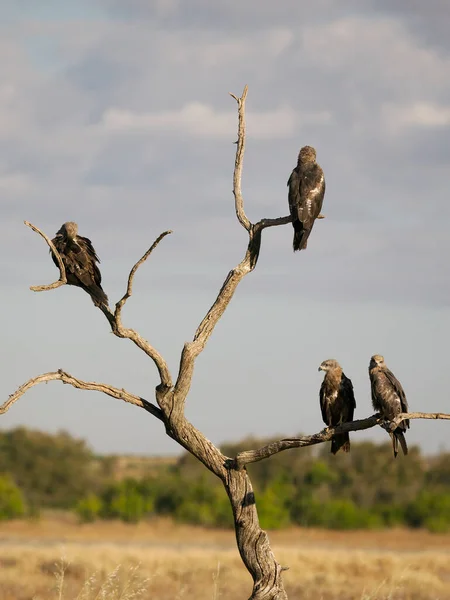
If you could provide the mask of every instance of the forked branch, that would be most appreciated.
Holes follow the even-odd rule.
[[[195,360],[205,347],[208,340],[218,322],[232,299],[237,288],[242,279],[256,267],[259,255],[262,230],[268,227],[288,224],[292,221],[291,216],[272,219],[262,219],[253,225],[245,214],[241,184],[246,135],[245,106],[248,90],[246,85],[241,97],[230,94],[236,101],[238,105],[238,137],[233,178],[233,192],[235,200],[235,209],[238,222],[248,231],[249,239],[247,249],[244,257],[240,263],[228,273],[215,301],[200,324],[195,333],[192,341],[185,344],[182,352],[178,377],[175,386],[175,393],[177,400],[176,410],[183,411],[184,402],[190,388],[193,374]]]
[[[99,307],[107,319],[114,334],[118,337],[128,339],[132,341],[148,356],[152,359],[158,370],[161,382],[161,386],[166,390],[172,388],[172,379],[166,362],[160,353],[134,330],[123,326],[121,319],[121,310],[128,299],[132,294],[132,289],[134,277],[138,268],[144,263],[162,239],[173,231],[169,230],[159,235],[153,244],[132,268],[128,277],[127,289],[124,295],[117,303],[114,314],[109,308],[103,306]],[[59,253],[48,236],[35,226],[25,220],[25,224],[44,238],[55,255],[57,259],[60,272],[60,279],[52,284],[30,287],[34,291],[42,291],[54,289],[67,283],[65,268],[61,257]]]
[[[334,435],[344,433],[369,429],[379,424],[388,430],[394,430],[401,421],[408,419],[441,419],[446,420],[450,419],[450,414],[440,413],[428,413],[416,412],[414,413],[401,413],[393,422],[387,422],[377,413],[367,418],[345,423],[335,427],[328,427],[315,434],[293,438],[288,438],[273,442],[256,450],[251,450],[240,452],[235,458],[233,462],[234,467],[239,470],[244,468],[246,464],[258,462],[285,450],[314,445],[325,442],[330,441]]]
[[[59,280],[47,285],[31,286],[30,285],[30,289],[37,292],[50,290],[55,289],[67,283],[65,268],[63,262],[59,253],[56,249],[53,243],[50,238],[39,229],[28,221],[24,221],[24,224],[43,237],[46,242],[53,253],[57,260],[60,272],[60,276]]]

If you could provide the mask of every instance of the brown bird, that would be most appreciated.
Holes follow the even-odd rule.
[[[369,371],[373,407],[377,411],[388,421],[393,421],[399,414],[408,412],[408,405],[405,393],[402,386],[395,376],[387,367],[384,361],[384,357],[380,355],[373,355],[370,360]],[[390,435],[393,446],[394,458],[398,453],[398,444],[399,441],[404,455],[407,455],[408,449],[404,435],[409,425],[409,420],[404,420],[398,426]]]
[[[52,241],[62,260],[66,271],[67,284],[83,288],[90,295],[92,300],[97,307],[108,307],[108,298],[101,286],[101,273],[96,263],[100,261],[91,243],[90,239],[78,235],[78,225],[74,222],[66,222],[61,227]],[[59,269],[58,261],[51,250],[52,260]]]
[[[322,413],[322,417],[325,424],[330,427],[336,426],[342,423],[353,421],[354,410],[356,406],[352,382],[344,373],[339,363],[333,359],[329,359],[322,362],[318,370],[326,373],[320,389],[320,405]],[[350,452],[350,445],[349,432],[333,436],[331,443],[331,453],[336,454],[341,447],[344,452]]]
[[[293,249],[295,251],[307,248],[307,241],[313,227],[316,218],[324,218],[320,214],[325,192],[325,180],[323,171],[316,161],[316,152],[314,148],[310,146],[303,146],[299,152],[297,165],[292,172],[287,184],[289,187],[288,198],[291,217],[294,230]]]

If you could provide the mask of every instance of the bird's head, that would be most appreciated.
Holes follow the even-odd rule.
[[[77,236],[78,231],[78,227],[77,223],[73,222],[67,222],[62,225],[60,229],[57,233],[62,235],[70,240],[74,240]]]
[[[338,362],[334,359],[327,359],[322,362],[318,369],[318,371],[322,371],[327,372],[331,370],[337,369],[341,368]]]
[[[369,368],[380,367],[386,366],[385,365],[384,358],[382,355],[376,354],[371,357]]]
[[[308,163],[315,163],[316,159],[316,151],[313,147],[309,146],[305,146],[300,149],[300,151],[298,157],[298,162],[303,164]]]

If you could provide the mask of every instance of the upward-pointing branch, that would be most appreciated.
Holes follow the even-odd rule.
[[[60,277],[58,281],[51,283],[53,284],[34,286],[30,286],[30,289],[37,292],[50,290],[55,289],[67,283],[66,273],[64,264],[60,255],[50,238],[39,229],[28,221],[24,221],[24,224],[40,235],[46,242],[55,256],[57,260],[60,272]]]
[[[215,301],[202,321],[196,331],[192,342],[187,342],[184,346],[181,357],[178,377],[175,386],[175,394],[176,402],[173,410],[183,411],[185,399],[189,391],[193,374],[195,359],[203,350],[214,329],[230,302],[241,280],[256,267],[261,243],[261,233],[264,228],[286,224],[291,222],[291,216],[274,219],[263,219],[255,224],[251,223],[245,213],[241,185],[246,133],[245,112],[245,104],[249,87],[245,86],[241,97],[230,94],[236,101],[238,105],[238,134],[233,181],[233,192],[235,200],[235,208],[238,221],[248,232],[249,238],[247,249],[244,257],[240,263],[228,273]]]
[[[235,199],[235,208],[237,217],[241,225],[250,233],[251,224],[245,213],[241,188],[241,184],[244,154],[245,150],[246,125],[245,120],[245,104],[249,86],[245,85],[242,96],[239,98],[233,94],[229,93],[236,101],[238,105],[238,137],[233,178],[233,192]]]

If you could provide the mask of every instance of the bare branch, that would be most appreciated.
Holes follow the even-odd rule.
[[[398,426],[401,421],[408,419],[412,420],[415,419],[425,419],[446,420],[450,420],[450,414],[442,413],[433,413],[415,412],[413,413],[403,413],[397,416],[389,425],[389,429],[394,430]]]
[[[43,237],[46,242],[50,248],[57,260],[60,272],[60,276],[59,280],[47,285],[30,286],[30,290],[38,292],[50,290],[55,289],[67,283],[65,268],[63,262],[59,253],[56,249],[53,243],[50,238],[39,229],[28,221],[24,221],[24,224]]]
[[[153,360],[158,370],[162,385],[167,390],[172,387],[172,380],[168,366],[161,354],[134,330],[123,326],[121,318],[121,312],[124,305],[132,293],[132,287],[135,274],[138,268],[145,262],[152,252],[164,237],[173,232],[170,230],[161,233],[149,249],[132,268],[129,275],[126,293],[116,304],[114,315],[105,309],[103,311],[111,326],[114,334],[119,337],[131,340],[148,356]]]
[[[178,377],[175,386],[175,394],[177,401],[173,409],[182,412],[184,401],[189,391],[193,374],[195,358],[203,351],[207,341],[230,302],[241,280],[255,268],[259,255],[262,230],[267,227],[287,224],[292,221],[291,216],[283,217],[276,219],[263,219],[254,225],[246,218],[241,188],[241,181],[245,143],[245,103],[249,86],[245,86],[242,96],[239,98],[233,94],[229,94],[238,102],[238,114],[239,124],[233,184],[236,214],[239,221],[249,234],[249,241],[244,259],[233,269],[229,272],[215,301],[202,321],[196,331],[192,342],[187,342],[184,346],[181,357]]]
[[[280,452],[288,449],[309,446],[325,442],[331,440],[334,435],[344,433],[369,429],[377,425],[383,425],[385,421],[378,413],[367,418],[342,424],[338,426],[325,428],[321,432],[311,435],[294,438],[283,439],[269,444],[259,449],[240,452],[235,458],[232,465],[239,471],[247,464],[260,461]],[[398,416],[394,421],[390,423],[388,428],[392,430],[396,428],[401,421],[407,419],[450,419],[450,414],[438,413],[404,413]]]
[[[245,104],[248,91],[248,86],[246,85],[240,98],[237,97],[233,94],[229,93],[236,101],[238,105],[238,138],[236,152],[235,165],[233,179],[233,192],[235,199],[235,208],[237,217],[241,225],[248,231],[250,232],[251,224],[245,213],[241,187],[241,182],[243,165],[243,161],[245,149],[245,131],[246,127],[245,120]]]
[[[123,297],[117,302],[114,314],[105,309],[103,311],[111,326],[114,334],[119,337],[131,340],[148,356],[152,359],[157,368],[163,388],[168,391],[172,386],[172,380],[168,366],[161,354],[134,330],[123,326],[121,318],[121,311],[128,298],[132,295],[132,287],[135,274],[138,268],[145,262],[152,252],[164,237],[173,232],[170,230],[161,233],[149,249],[133,267],[130,272],[128,279],[127,290]]]
[[[126,301],[131,295],[134,276],[140,265],[144,263],[154,249],[165,236],[172,232],[169,230],[160,235],[145,254],[141,258],[132,268],[129,275],[126,293],[116,305],[115,313],[112,313],[108,307],[102,306],[99,307],[107,319],[114,334],[118,337],[131,340],[153,360],[158,370],[162,385],[165,389],[169,389],[173,386],[169,370],[167,364],[161,354],[134,330],[123,327],[121,319],[121,311]],[[36,227],[27,221],[24,223],[43,237],[57,258],[60,271],[60,280],[47,286],[38,286],[30,288],[34,291],[40,291],[54,289],[68,282],[67,281],[64,265],[60,256],[50,239],[41,231]]]
[[[258,231],[262,230],[269,227],[284,225],[292,222],[292,218],[289,214],[289,216],[268,219],[266,218],[262,219],[254,225],[254,229]]]
[[[101,392],[116,399],[119,399],[144,409],[152,414],[163,422],[163,413],[159,408],[141,397],[132,394],[123,389],[116,388],[108,384],[93,382],[86,382],[74,377],[60,369],[59,371],[45,373],[29,380],[17,389],[0,407],[0,415],[6,413],[17,400],[31,388],[41,383],[45,383],[56,380],[61,381],[65,384],[69,384],[78,389],[88,390]]]
[[[127,290],[123,297],[116,303],[115,318],[120,318],[121,310],[127,300],[132,294],[132,287],[135,274],[138,268],[145,262],[152,252],[164,237],[172,233],[172,230],[167,230],[159,235],[158,237],[152,245],[147,251],[136,263],[131,270],[128,279]]]

